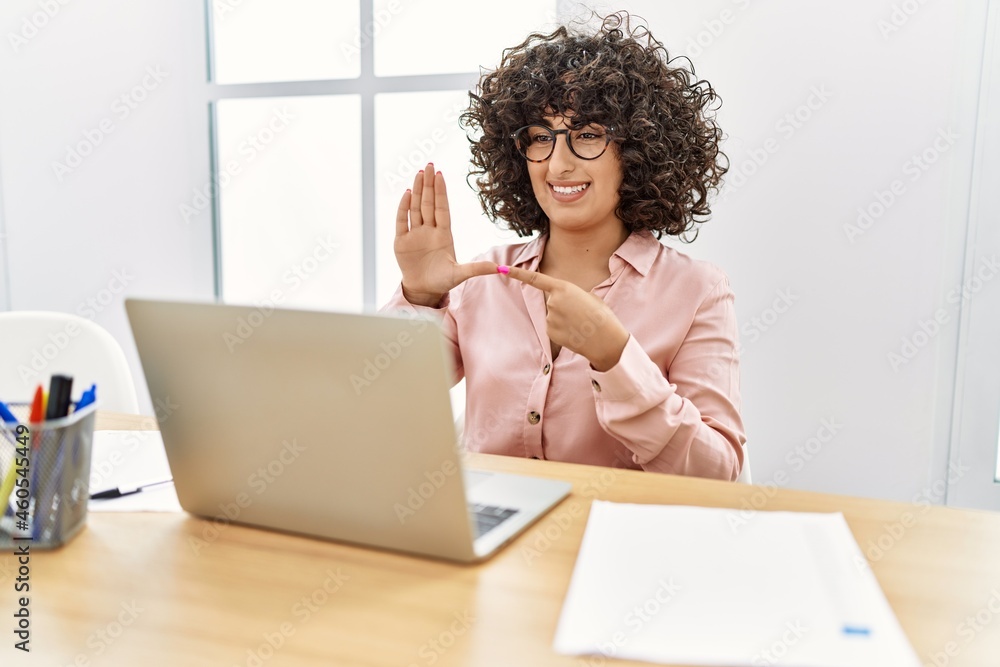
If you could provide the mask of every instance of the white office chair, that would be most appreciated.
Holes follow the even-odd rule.
[[[98,403],[104,410],[138,414],[139,408],[133,379],[123,352],[117,341],[104,329],[90,320],[66,313],[33,311],[0,312],[0,354],[4,358],[0,368],[0,400],[7,402],[30,402],[37,385],[42,384],[47,391],[51,374],[65,374],[74,377],[73,397],[77,398],[92,383],[96,383]]]

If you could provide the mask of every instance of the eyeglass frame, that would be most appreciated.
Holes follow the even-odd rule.
[[[514,141],[518,151],[525,160],[536,163],[544,162],[551,158],[554,153],[557,139],[559,134],[564,134],[567,146],[572,154],[578,158],[584,160],[595,160],[599,158],[606,152],[608,147],[613,140],[612,135],[616,127],[612,126],[604,127],[605,145],[599,154],[593,157],[585,157],[578,154],[573,147],[570,135],[571,129],[567,129],[555,130],[539,123],[533,123],[528,125],[523,126],[510,134],[510,138]],[[517,135],[531,127],[538,127],[547,131],[553,138],[552,145],[548,156],[543,159],[537,160],[529,158],[520,147],[517,140]]]

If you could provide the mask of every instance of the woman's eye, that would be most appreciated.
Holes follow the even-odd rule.
[[[600,139],[603,135],[593,132],[582,132],[577,138],[584,141],[594,141]]]
[[[532,143],[546,143],[552,140],[551,135],[540,133],[532,137]]]

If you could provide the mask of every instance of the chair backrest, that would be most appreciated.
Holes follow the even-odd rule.
[[[139,410],[133,379],[123,352],[117,341],[104,329],[90,320],[66,313],[31,311],[0,312],[0,355],[3,359],[0,369],[0,400],[7,402],[29,402],[36,386],[41,383],[47,389],[51,374],[65,374],[74,377],[73,398],[77,398],[92,383],[96,383],[98,403],[102,409],[137,414]]]
[[[750,466],[748,452],[745,443],[742,447],[744,456],[742,469],[736,481],[740,483],[752,484]]]

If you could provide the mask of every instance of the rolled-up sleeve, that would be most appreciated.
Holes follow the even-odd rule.
[[[739,363],[734,297],[727,278],[723,278],[710,291],[698,308],[688,332],[667,369],[659,369],[634,337],[630,336],[618,364],[605,372],[591,371],[598,420],[603,428],[632,452],[633,460],[645,470],[729,480],[736,480],[742,467],[745,432],[740,414]]]

